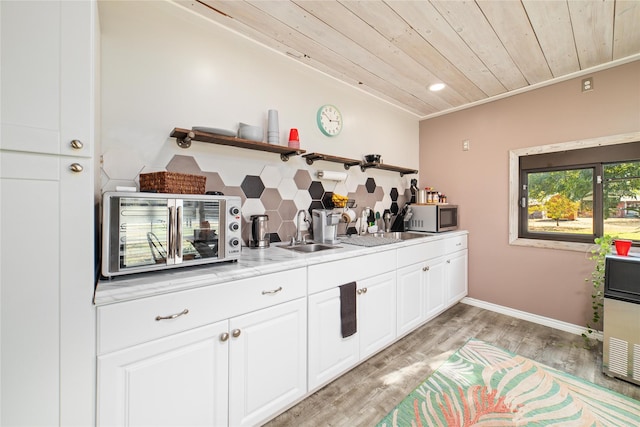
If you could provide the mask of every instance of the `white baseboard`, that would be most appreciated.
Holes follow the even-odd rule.
[[[582,335],[586,330],[585,326],[576,325],[550,318],[526,312],[495,304],[479,300],[473,298],[465,297],[460,302],[503,314],[560,330],[578,335]],[[594,332],[592,337],[601,341],[602,341],[602,332]]]

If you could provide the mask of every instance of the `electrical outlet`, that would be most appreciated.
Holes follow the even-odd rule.
[[[582,80],[582,92],[593,90],[593,79],[594,78],[590,77]]]
[[[465,151],[469,151],[470,149],[470,141],[468,140],[464,140],[462,143],[462,150]]]

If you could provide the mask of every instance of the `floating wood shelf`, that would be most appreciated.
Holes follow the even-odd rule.
[[[316,160],[320,160],[337,163],[342,163],[345,169],[348,170],[352,166],[360,165],[361,162],[358,160],[335,156],[318,153],[310,153],[302,156],[305,158],[308,165],[312,165]]]
[[[314,161],[319,160],[337,163],[342,163],[345,169],[347,170],[352,166],[359,165],[363,172],[367,169],[372,168],[390,171],[399,172],[401,176],[412,174],[418,174],[417,170],[401,167],[383,164],[381,163],[368,163],[353,159],[341,157],[318,153],[310,153],[303,155],[308,165],[312,165]]]
[[[418,170],[406,168],[380,163],[361,163],[360,166],[363,173],[367,169],[371,168],[385,170],[390,171],[399,172],[401,176],[412,174],[418,174]]]
[[[174,128],[170,136],[176,138],[177,145],[183,148],[189,148],[192,141],[196,141],[242,148],[267,152],[278,153],[282,161],[287,161],[290,156],[300,155],[306,152],[305,150],[295,150],[289,147],[248,140],[239,138],[180,128]]]

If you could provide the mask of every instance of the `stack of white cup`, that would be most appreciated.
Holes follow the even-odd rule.
[[[279,131],[278,114],[277,110],[272,109],[268,111],[268,125],[267,138],[267,142],[271,144],[279,144],[280,142]]]

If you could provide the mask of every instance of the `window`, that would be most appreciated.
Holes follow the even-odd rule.
[[[582,142],[576,146],[553,146],[554,151],[537,148],[511,153],[512,203],[516,205],[511,211],[510,220],[511,243],[520,244],[516,240],[523,240],[535,246],[558,247],[534,242],[593,243],[594,238],[606,234],[635,241],[634,245],[640,244],[640,143],[636,137],[636,142],[612,144],[594,143],[593,147]],[[512,188],[515,181],[518,187]]]

